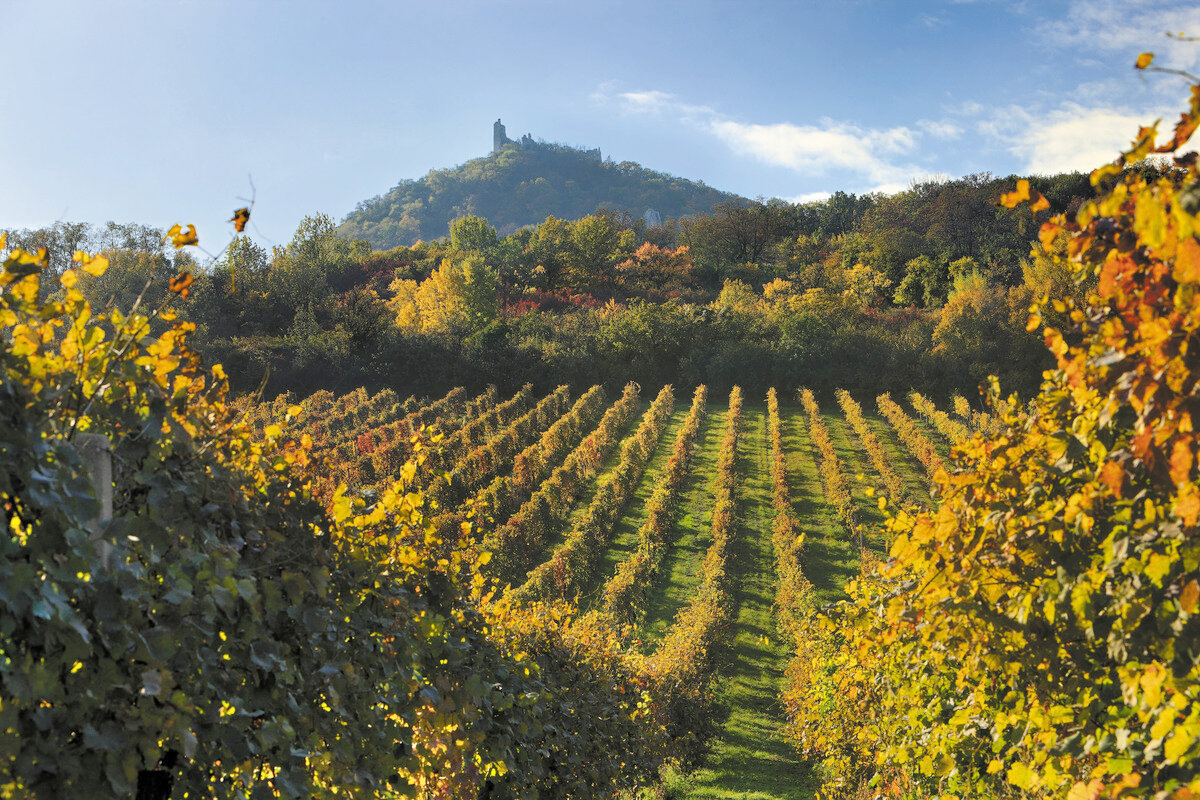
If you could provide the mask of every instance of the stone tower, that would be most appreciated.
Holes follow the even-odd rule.
[[[506,130],[499,117],[494,124],[493,129],[493,153],[498,152],[505,144],[510,142],[506,134]]]

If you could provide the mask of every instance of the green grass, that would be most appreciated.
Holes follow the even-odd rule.
[[[697,434],[696,447],[680,492],[680,507],[674,530],[674,538],[665,556],[656,587],[650,594],[646,617],[639,628],[640,637],[646,649],[651,649],[673,622],[676,614],[689,600],[699,581],[699,569],[711,540],[710,533],[715,467],[728,411],[719,412],[711,407]]]
[[[765,408],[747,404],[739,454],[738,527],[731,547],[729,565],[736,616],[725,647],[718,654],[714,686],[724,717],[704,766],[688,777],[684,797],[693,800],[741,798],[745,800],[787,800],[813,797],[816,783],[781,730],[783,717],[779,696],[789,650],[777,635],[772,607],[776,584],[771,538],[771,490]]]

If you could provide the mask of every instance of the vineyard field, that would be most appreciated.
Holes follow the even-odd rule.
[[[927,505],[929,474],[949,456],[951,440],[936,427],[967,432],[973,422],[926,398],[818,398],[793,387],[779,390],[779,438],[783,469],[773,478],[770,408],[765,397],[717,396],[700,387],[693,395],[665,386],[653,394],[632,384],[618,398],[595,386],[578,394],[561,386],[553,392],[481,393],[457,389],[441,397],[400,401],[394,397],[319,398],[319,412],[294,422],[326,447],[331,474],[350,479],[351,488],[370,492],[389,476],[361,467],[382,447],[412,449],[414,440],[428,439],[430,474],[418,477],[422,483],[450,482],[433,494],[441,499],[441,520],[461,521],[474,506],[481,548],[496,547],[492,576],[517,598],[565,599],[584,612],[608,613],[624,627],[626,645],[654,663],[666,664],[682,642],[714,701],[711,730],[696,732],[706,739],[700,764],[670,778],[685,798],[801,798],[813,796],[816,785],[785,736],[781,699],[792,643],[777,617],[780,555],[772,538],[775,516],[786,511],[800,535],[789,546],[818,603],[838,601],[863,560],[884,554],[882,497],[901,491],[892,505]],[[263,425],[273,416],[271,407],[256,411]],[[717,500],[721,480],[730,501]],[[391,430],[409,430],[408,442]]]

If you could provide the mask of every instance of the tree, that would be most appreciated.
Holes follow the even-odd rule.
[[[906,264],[904,277],[895,291],[894,300],[898,305],[915,305],[925,307],[931,307],[940,303],[946,296],[946,281],[945,268],[925,254],[912,259]]]
[[[601,284],[608,279],[611,266],[618,249],[618,232],[607,215],[592,214],[570,224],[569,241],[566,252],[566,261],[568,280],[573,286],[586,287]]]
[[[485,255],[491,252],[498,244],[498,237],[495,228],[491,226],[485,218],[474,215],[467,215],[457,219],[450,223],[451,248],[465,252],[475,252]]]

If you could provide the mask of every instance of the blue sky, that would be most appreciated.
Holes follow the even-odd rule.
[[[1200,44],[1171,42],[1164,31],[1200,32],[1200,8],[1193,4],[1091,0],[1068,2],[755,2],[637,2],[509,0],[418,2],[169,2],[0,0],[0,26],[6,33],[0,89],[0,229],[39,226],[62,220],[197,223],[203,243],[220,245],[228,236],[228,214],[256,185],[255,237],[265,244],[287,242],[302,216],[319,211],[340,219],[359,202],[408,179],[488,153],[493,120],[502,116],[509,133],[587,147],[744,195],[808,200],[832,191],[896,191],[915,179],[986,171],[999,174],[1087,169],[1109,159],[1144,124],[1182,111],[1187,85],[1176,77],[1139,75],[1131,68],[1138,51],[1154,50],[1163,64],[1197,71]]]

